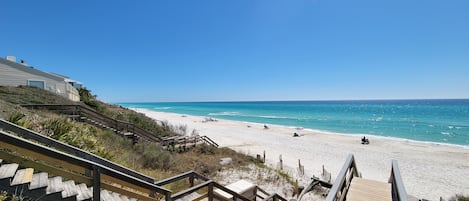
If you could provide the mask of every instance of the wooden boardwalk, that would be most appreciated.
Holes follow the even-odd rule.
[[[351,182],[351,184],[346,197],[346,201],[374,201],[378,200],[383,201],[392,201],[392,194],[391,183],[389,183],[360,178],[361,177],[354,177]]]

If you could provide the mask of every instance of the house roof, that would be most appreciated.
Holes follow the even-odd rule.
[[[3,64],[15,69],[28,73],[44,77],[54,80],[59,81],[64,81],[64,78],[59,76],[58,76],[48,73],[41,71],[29,66],[27,66],[1,58],[0,59],[0,64]]]

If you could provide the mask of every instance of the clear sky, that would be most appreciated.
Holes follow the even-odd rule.
[[[102,100],[112,102],[147,101],[224,101],[281,100],[381,99],[450,98],[469,98],[469,0],[307,0],[141,0],[137,1],[109,0],[2,0],[0,7],[0,56],[14,55],[38,69],[70,76],[74,80],[80,81]]]

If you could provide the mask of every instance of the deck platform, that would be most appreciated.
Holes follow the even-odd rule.
[[[381,182],[357,177],[354,177],[351,182],[349,191],[348,191],[346,199],[348,201],[374,201],[378,200],[383,201],[392,201],[391,187],[390,183]]]

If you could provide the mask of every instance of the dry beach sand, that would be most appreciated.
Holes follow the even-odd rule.
[[[354,154],[358,169],[364,178],[387,182],[390,175],[391,163],[392,158],[398,160],[400,170],[407,193],[414,196],[431,200],[438,200],[440,196],[446,199],[457,193],[469,194],[469,148],[465,147],[411,141],[367,136],[371,143],[363,146],[360,142],[362,136],[334,134],[304,129],[300,131],[290,127],[269,125],[269,129],[264,129],[263,125],[259,124],[226,120],[206,121],[204,117],[158,112],[141,109],[133,109],[159,121],[166,121],[173,125],[187,125],[188,133],[195,129],[199,134],[208,136],[220,145],[254,156],[266,152],[266,162],[274,166],[278,164],[279,156],[282,155],[283,162],[289,172],[295,177],[299,158],[304,166],[307,175],[321,175],[322,165],[332,174],[333,181],[342,167],[348,154]],[[294,132],[300,133],[300,137],[292,137]],[[307,185],[305,180],[301,180],[300,185]]]

